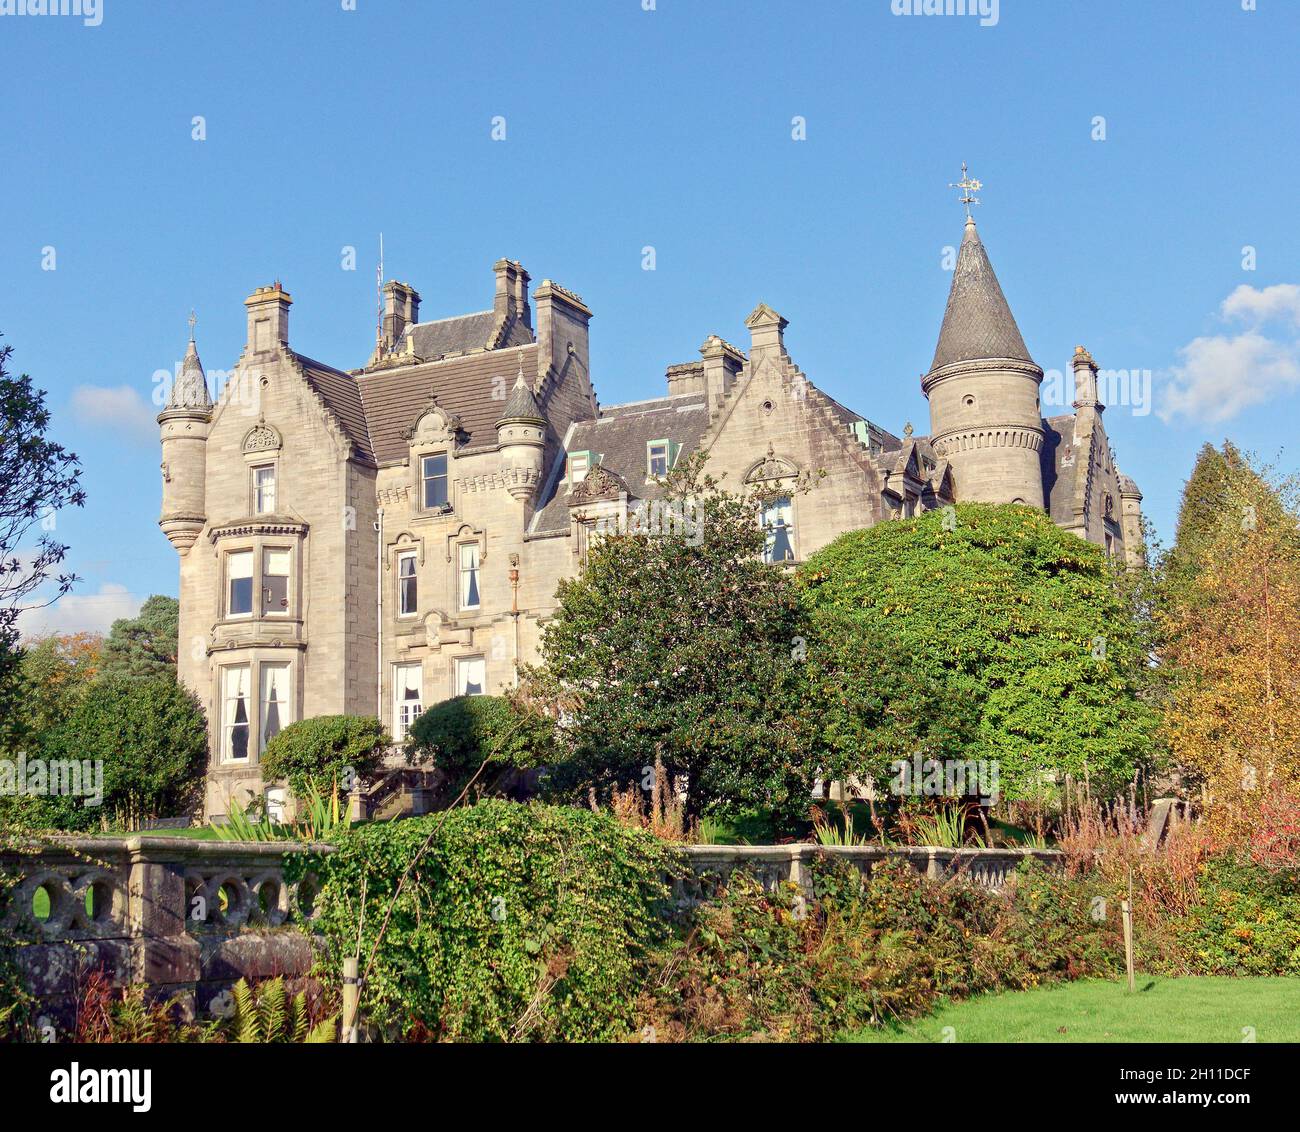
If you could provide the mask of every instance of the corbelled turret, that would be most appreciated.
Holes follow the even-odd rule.
[[[1039,395],[1042,371],[1032,360],[981,241],[974,220],[968,215],[931,371],[922,380],[922,390],[930,402],[932,443],[936,454],[950,461],[959,499],[1044,506],[1040,452],[1043,441]]]
[[[504,476],[509,493],[517,500],[530,501],[536,494],[540,481],[544,458],[546,422],[535,398],[524,377],[521,350],[519,371],[516,382],[496,426]]]
[[[193,335],[194,319],[191,315],[191,335],[179,374],[173,385],[167,406],[158,416],[162,448],[163,493],[160,527],[181,555],[187,554],[206,522],[205,509],[206,444],[210,426],[212,403]]]

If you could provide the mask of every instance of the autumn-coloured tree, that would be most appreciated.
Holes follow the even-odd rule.
[[[1204,450],[1189,483],[1184,503],[1165,603],[1159,614],[1165,640],[1162,658],[1173,678],[1166,730],[1173,756],[1204,781],[1208,816],[1219,830],[1236,837],[1255,825],[1265,798],[1300,790],[1300,529],[1297,525],[1294,484],[1282,481],[1227,444],[1222,453]]]

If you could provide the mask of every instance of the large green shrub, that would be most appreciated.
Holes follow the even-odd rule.
[[[142,679],[111,677],[94,682],[65,721],[46,736],[39,749],[41,758],[103,762],[103,808],[75,806],[77,824],[84,827],[86,814],[97,824],[101,814],[132,829],[143,819],[183,814],[194,806],[201,788],[208,753],[205,715],[197,699],[173,678]]]
[[[313,784],[322,795],[329,796],[337,785],[341,792],[348,792],[356,779],[371,774],[378,765],[385,749],[391,742],[378,718],[346,715],[327,715],[301,720],[286,727],[269,741],[261,761],[263,777],[268,781],[287,781],[296,798],[306,799]]]
[[[1200,899],[1172,928],[1177,951],[1167,957],[1193,973],[1209,975],[1300,975],[1300,867],[1271,872],[1244,859],[1223,855],[1210,858],[1201,867],[1198,883]]]
[[[943,757],[997,760],[1002,795],[1010,799],[1040,797],[1062,773],[1071,773],[1104,797],[1152,760],[1157,716],[1141,697],[1150,673],[1142,635],[1101,551],[1032,508],[969,503],[845,534],[809,558],[800,572],[802,597],[812,622],[807,651],[811,699],[833,767],[886,785],[893,760],[921,751]],[[873,642],[892,642],[885,662]]]
[[[434,705],[417,718],[411,728],[408,749],[416,760],[427,759],[446,773],[458,787],[490,756],[495,768],[534,768],[546,762],[552,750],[554,725],[548,718],[518,705],[508,697],[482,695],[457,697]]]
[[[678,867],[671,849],[648,834],[625,828],[609,816],[582,810],[491,801],[426,817],[357,827],[339,838],[338,851],[320,860],[296,858],[293,871],[315,871],[322,882],[316,904],[327,949],[325,963],[337,976],[344,956],[356,954],[362,914],[361,968],[369,971],[362,999],[364,1019],[390,1036],[428,1036],[448,1040],[599,1040],[623,1037],[633,1022],[633,999],[647,976],[650,952],[668,931],[663,905],[669,894],[667,879]],[[382,931],[373,966],[367,962]]]

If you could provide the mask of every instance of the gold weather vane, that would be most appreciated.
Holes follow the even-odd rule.
[[[967,218],[971,218],[971,205],[978,205],[980,202],[974,194],[978,193],[982,188],[982,182],[969,176],[967,164],[962,162],[962,180],[956,183],[950,183],[949,187],[962,190],[960,201],[965,207]]]

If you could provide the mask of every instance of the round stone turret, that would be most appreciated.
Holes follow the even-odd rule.
[[[192,335],[166,407],[158,416],[162,450],[162,509],[159,526],[180,554],[185,555],[198,537],[206,522],[205,504],[206,444],[210,427],[212,404],[206,383],[206,378]]]
[[[1029,354],[972,220],[968,217],[931,372],[922,379],[922,389],[930,404],[932,445],[937,455],[950,461],[958,499],[964,500],[1045,506],[1040,456],[1044,437],[1038,390],[1044,375]]]

